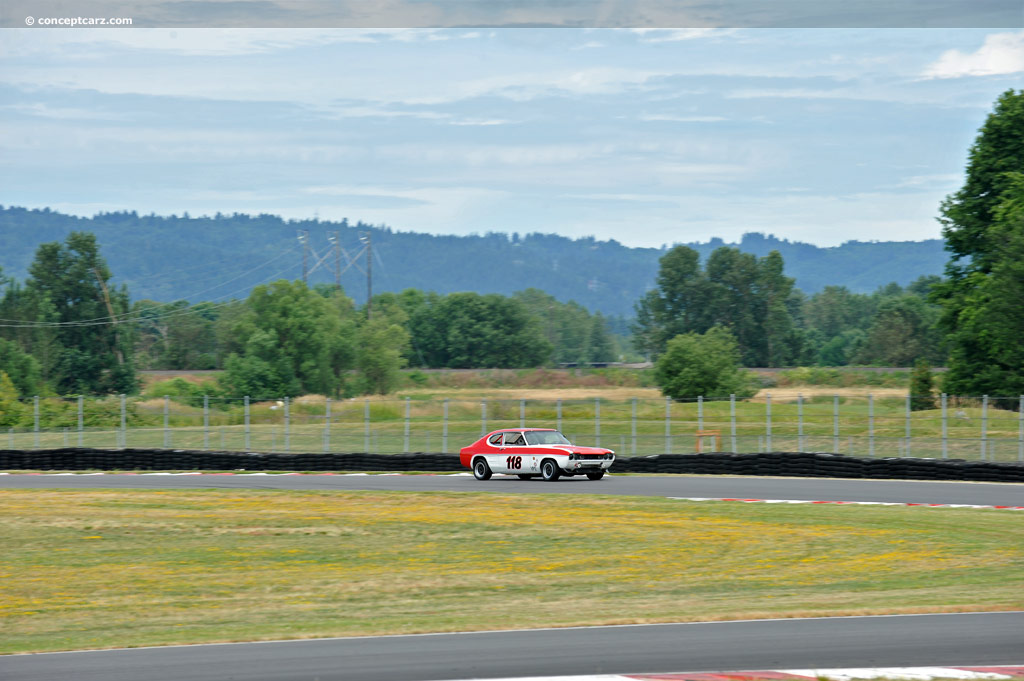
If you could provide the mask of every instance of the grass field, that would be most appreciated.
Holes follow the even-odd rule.
[[[649,389],[609,386],[556,389],[459,388],[410,390],[401,395],[374,399],[327,400],[321,396],[303,396],[290,402],[287,426],[283,401],[253,401],[247,438],[241,401],[214,401],[209,414],[209,430],[204,428],[202,407],[168,401],[167,428],[164,432],[164,399],[129,400],[125,440],[119,438],[116,398],[86,404],[82,445],[98,447],[156,447],[266,451],[365,451],[388,453],[407,451],[455,451],[479,437],[485,429],[523,425],[559,427],[575,442],[612,447],[619,455],[695,452],[697,430],[717,430],[722,434],[721,448],[732,451],[730,406],[728,401],[684,401],[668,403]],[[736,403],[736,450],[740,452],[773,451],[820,451],[867,456],[941,456],[943,418],[940,408],[911,412],[908,425],[904,393],[892,388],[820,388],[812,385],[763,390],[754,398]],[[954,458],[1012,461],[1024,459],[1024,424],[1014,402],[982,404],[978,399],[956,399],[949,402],[946,419],[947,455]],[[78,444],[77,415],[70,404],[66,410],[48,422],[59,427],[43,428],[38,435],[24,427],[0,433],[0,448],[58,447]],[[795,402],[797,393],[804,395],[802,406]],[[802,411],[803,437],[799,437]],[[405,435],[407,412],[409,435]]]
[[[1024,609],[1024,520],[1001,511],[909,508],[767,506],[625,497],[423,493],[285,492],[250,490],[10,490],[0,496],[0,652],[12,652],[297,637],[817,615]]]

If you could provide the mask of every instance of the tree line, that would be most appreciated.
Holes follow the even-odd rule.
[[[18,395],[132,393],[138,388],[137,369],[191,370],[223,369],[219,384],[224,396],[290,396],[311,393],[339,396],[393,391],[403,367],[444,368],[522,368],[563,363],[612,362],[621,356],[622,341],[611,332],[616,323],[573,302],[564,303],[534,288],[510,296],[464,292],[445,295],[413,289],[376,295],[369,305],[358,306],[339,286],[280,280],[254,287],[247,299],[197,303],[142,300],[131,303],[127,287],[111,288],[111,275],[93,234],[74,231],[65,241],[40,245],[25,283],[0,276],[0,375]]]

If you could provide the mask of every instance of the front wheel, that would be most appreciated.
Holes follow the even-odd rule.
[[[478,480],[487,480],[491,478],[492,473],[485,459],[479,457],[474,464],[473,469],[474,477]]]
[[[605,474],[605,470],[600,470],[596,471],[590,471],[586,473],[588,478],[593,481],[601,480]]]
[[[541,476],[544,481],[548,481],[550,482],[557,481],[560,476],[561,472],[556,463],[553,460],[549,459],[543,462],[541,468]]]

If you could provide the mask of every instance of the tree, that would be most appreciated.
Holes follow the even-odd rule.
[[[873,318],[866,336],[853,360],[860,364],[871,364],[894,367],[910,366],[918,359],[939,362],[943,360],[942,340],[937,330],[938,310],[916,295],[902,295],[882,302]]]
[[[17,343],[0,338],[0,369],[11,383],[17,394],[27,396],[39,393],[42,386],[40,367],[39,362],[32,356],[22,351]]]
[[[933,392],[933,384],[931,368],[927,361],[920,358],[916,363],[912,372],[910,384],[911,407],[913,411],[935,409],[935,400]]]
[[[804,338],[796,331],[791,306],[794,280],[783,275],[784,262],[776,250],[761,258],[725,246],[715,249],[709,256],[705,270],[701,269],[697,252],[685,246],[676,246],[660,260],[658,287],[648,293],[636,306],[637,320],[633,327],[635,347],[656,357],[665,350],[668,339],[689,332],[704,333],[715,325],[727,327],[736,338],[743,363],[748,366],[771,366],[784,365],[799,357],[803,349]]]
[[[669,339],[701,327],[701,317],[706,307],[707,289],[705,276],[700,267],[699,253],[687,246],[676,246],[659,259],[659,270],[656,289],[650,291],[636,304],[636,322],[634,326],[634,343],[639,350],[655,357],[663,352]]]
[[[739,368],[739,349],[735,338],[729,330],[722,327],[714,327],[703,334],[692,332],[677,336],[668,342],[666,349],[655,365],[655,382],[664,394],[676,400],[701,396],[718,400],[733,394],[739,397],[748,397],[756,393],[746,372]]]
[[[393,391],[400,381],[400,369],[406,365],[407,361],[403,354],[409,342],[409,334],[401,324],[393,322],[384,315],[376,313],[373,318],[364,322],[360,327],[357,335],[358,339],[356,365],[361,375],[364,392],[380,394],[387,394]]]
[[[1020,341],[1024,334],[1024,308],[1020,304],[1024,291],[1024,161],[1024,92],[1009,90],[1001,95],[970,150],[964,185],[942,203],[940,221],[951,258],[946,269],[948,280],[932,288],[934,298],[942,304],[941,326],[947,331],[950,348],[949,370],[944,381],[945,391],[965,395],[1017,395],[1024,392],[1024,350]]]
[[[109,285],[111,273],[100,253],[94,234],[72,231],[63,244],[56,242],[40,244],[29,270],[31,276],[26,285],[31,295],[25,296],[26,309],[27,319],[61,323],[52,336],[57,348],[47,363],[49,381],[62,393],[88,393],[133,392],[138,388],[132,358],[132,333],[130,324],[121,324],[129,310],[129,296],[126,288],[112,289]]]
[[[25,410],[24,406],[19,400],[19,394],[14,384],[6,372],[0,370],[0,427],[9,427],[16,426],[19,422]]]
[[[616,360],[614,345],[608,332],[605,318],[598,312],[591,318],[587,346],[587,361],[594,363],[612,362]]]
[[[355,315],[351,301],[340,292],[326,298],[310,290],[304,283],[280,280],[271,284],[255,287],[247,300],[247,309],[233,326],[229,342],[230,355],[225,364],[224,386],[229,394],[265,397],[298,395],[305,392],[339,396],[344,383],[344,373],[352,367],[354,358]]]
[[[418,352],[427,366],[457,368],[520,368],[538,366],[548,361],[553,350],[552,344],[546,339],[538,319],[530,315],[524,305],[518,300],[495,294],[481,295],[470,291],[428,298],[428,302],[414,312],[410,324]]]

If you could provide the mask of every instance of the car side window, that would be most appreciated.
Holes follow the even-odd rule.
[[[488,441],[491,445],[500,446],[502,441],[502,433],[498,433],[491,436]]]
[[[525,445],[525,441],[523,437],[522,433],[505,433],[505,445]]]

